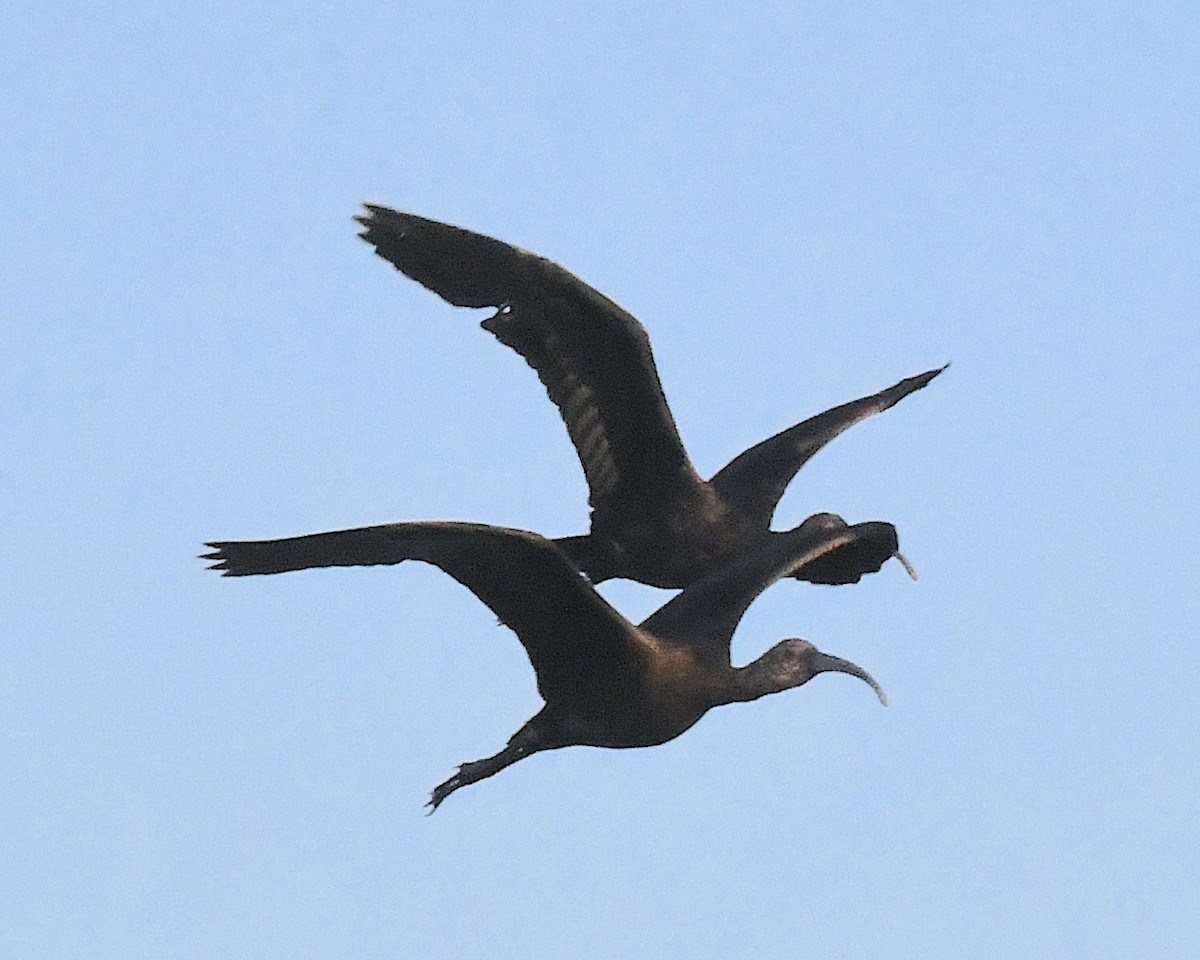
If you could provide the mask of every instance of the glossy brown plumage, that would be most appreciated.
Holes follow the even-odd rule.
[[[368,203],[361,236],[399,270],[455,306],[497,308],[481,326],[518,353],[535,370],[563,418],[587,480],[592,511],[590,533],[556,541],[594,583],[619,576],[666,588],[682,588],[715,572],[743,552],[754,550],[771,538],[770,523],[779,500],[797,471],[821,448],[852,425],[889,408],[936,377],[944,367],[910,377],[878,393],[829,409],[746,450],[706,482],[691,464],[662,389],[645,328],[621,307],[552,261],[488,236]],[[850,583],[879,568],[868,552],[851,551],[803,566],[794,576],[817,583]]]
[[[514,631],[528,653],[545,707],[523,726],[497,755],[467,764],[433,791],[430,805],[435,809],[453,790],[482,779],[533,753],[573,745],[619,748],[656,745],[679,736],[716,705],[749,700],[803,684],[820,672],[845,672],[866,681],[886,704],[881,687],[857,664],[822,653],[805,640],[784,639],[747,667],[733,667],[729,656],[732,635],[749,604],[772,583],[845,551],[890,556],[897,550],[895,528],[875,521],[851,526],[832,514],[817,514],[789,533],[780,533],[755,550],[744,552],[717,574],[694,583],[636,627],[603,599],[554,542],[530,532],[470,523],[401,523],[267,541],[218,541],[205,556],[225,577],[270,574],[316,567],[396,564],[410,559],[433,563],[469,589]]]

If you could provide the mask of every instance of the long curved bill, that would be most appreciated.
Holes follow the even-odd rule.
[[[919,579],[917,571],[906,557],[898,550],[893,555],[902,565],[907,573],[914,582]]]
[[[874,691],[882,705],[887,706],[888,702],[886,693],[877,681],[864,669],[851,661],[815,650],[811,664],[814,675],[823,672],[840,672],[856,677],[869,685]]]

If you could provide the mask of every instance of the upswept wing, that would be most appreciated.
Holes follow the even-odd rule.
[[[814,455],[836,437],[859,422],[888,409],[912,393],[923,388],[944,370],[944,366],[903,380],[882,391],[832,408],[805,420],[747,449],[714,475],[710,482],[721,497],[732,506],[768,527],[780,499],[799,469]]]
[[[387,565],[416,560],[436,565],[476,595],[521,640],[537,675],[539,691],[548,702],[606,682],[624,683],[643,666],[642,649],[636,630],[594,590],[565,556],[551,542],[531,532],[480,524],[449,522],[416,522],[391,524],[264,541],[216,541],[208,544],[214,551],[204,555],[223,576],[270,574],[318,567]]]
[[[728,664],[733,633],[749,605],[768,587],[782,578],[794,576],[807,566],[826,562],[840,551],[873,553],[885,558],[895,554],[899,546],[894,525],[878,521],[847,525],[843,519],[833,514],[816,514],[791,531],[773,534],[761,548],[740,556],[719,572],[685,589],[640,625],[642,629],[668,642],[693,648],[701,660]]]
[[[498,312],[481,325],[518,354],[534,369],[563,418],[585,474],[594,511],[642,514],[661,511],[702,483],[689,460],[661,386],[647,334],[638,321],[612,301],[553,262],[485,235],[368,203],[369,214],[358,218],[364,229],[360,235],[400,271],[456,306],[495,307]]]

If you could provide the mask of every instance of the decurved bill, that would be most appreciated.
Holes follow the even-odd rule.
[[[893,555],[902,565],[912,580],[916,582],[919,578],[916,570],[907,558],[898,550]]]
[[[864,669],[851,661],[818,651],[813,652],[812,667],[814,675],[823,672],[841,672],[858,678],[869,685],[874,691],[882,705],[887,706],[888,700],[885,692],[878,682]]]

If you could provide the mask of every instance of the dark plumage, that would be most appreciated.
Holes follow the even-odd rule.
[[[462,765],[456,774],[433,790],[430,806],[435,808],[454,790],[485,778],[535,752],[575,745],[620,748],[656,745],[680,736],[714,706],[753,699],[801,685],[820,672],[844,672],[866,681],[885,704],[884,692],[867,672],[849,661],[822,653],[804,639],[783,640],[746,667],[733,667],[729,642],[749,603],[773,582],[835,558],[842,550],[890,557],[896,550],[896,531],[889,523],[871,522],[850,526],[832,514],[820,514],[742,554],[717,574],[692,584],[636,627],[606,602],[554,543],[530,532],[468,523],[401,523],[269,541],[209,543],[214,551],[203,556],[226,576],[268,574],[314,567],[395,564],[411,559],[433,563],[469,589],[514,631],[528,653],[545,706],[493,757]]]
[[[561,414],[586,476],[591,508],[591,533],[555,541],[595,583],[619,576],[665,588],[681,588],[708,576],[742,553],[758,548],[771,538],[770,523],[781,496],[800,467],[833,438],[860,421],[885,410],[930,382],[944,367],[906,379],[878,393],[829,409],[746,450],[706,482],[699,477],[689,460],[659,381],[647,333],[637,320],[612,301],[553,262],[487,236],[368,203],[361,236],[399,270],[455,306],[498,308],[481,326],[523,357],[538,375]],[[805,564],[792,576],[817,583],[848,584],[879,568],[869,551],[849,551]]]

